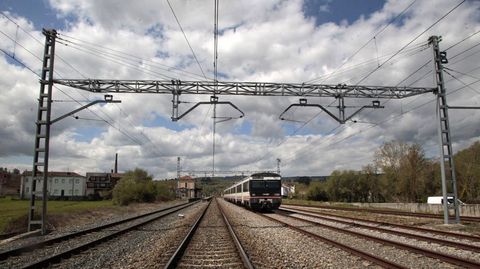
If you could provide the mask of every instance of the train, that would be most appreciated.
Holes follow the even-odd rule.
[[[264,172],[260,173],[256,173],[249,176],[227,188],[223,192],[224,199],[230,202],[259,211],[265,211],[277,209],[280,207],[282,199],[281,192],[281,177],[279,174],[270,172]]]

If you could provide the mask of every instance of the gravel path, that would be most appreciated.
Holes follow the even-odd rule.
[[[367,268],[379,268],[369,262],[353,255],[295,231],[274,222],[266,219],[254,213],[232,204],[219,199],[230,221],[252,262],[256,268]]]

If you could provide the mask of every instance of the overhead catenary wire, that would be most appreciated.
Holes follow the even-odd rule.
[[[134,143],[139,145],[142,146],[142,143],[138,140],[132,137],[128,134],[119,128],[113,125],[112,123],[105,119],[89,108],[85,108],[97,117],[102,121],[106,123],[113,128],[118,131],[123,135],[130,139]],[[4,54],[21,65],[40,78],[41,78],[41,76],[31,68],[21,61],[16,56],[15,58],[4,50],[0,49]],[[82,105],[80,101],[77,100],[73,97],[55,85],[54,84],[54,88],[58,90],[63,94],[79,105]],[[20,44],[19,45],[20,47],[28,52],[37,58],[34,53],[30,51]]]
[[[139,132],[147,141],[149,143],[156,149],[155,152],[157,154],[160,156],[160,153],[161,151],[155,143],[142,131],[138,131],[136,126],[129,120],[129,116],[118,104],[114,104],[125,117],[124,118],[134,130]]]
[[[208,79],[205,74],[202,67],[187,37],[185,32],[182,27],[180,22],[169,0],[166,0],[178,25],[188,45],[195,60],[203,76],[207,81]]]
[[[4,50],[0,48],[0,52],[1,50],[5,55],[9,57],[16,62],[27,69],[34,74],[39,77],[42,77],[31,68],[22,62],[17,58],[14,57]]]
[[[349,61],[353,58],[373,40],[376,42],[376,37],[382,33],[384,31],[394,22],[399,18],[409,9],[413,6],[417,0],[413,0],[410,4],[405,7],[398,15],[393,18],[390,22],[377,32],[376,32],[372,38],[371,38],[358,49],[341,64],[332,74],[334,74],[341,68]],[[306,83],[310,83],[319,80],[318,78],[304,82]],[[323,80],[323,81],[327,79],[328,79],[328,77]]]
[[[93,50],[86,49],[79,46],[75,46],[75,44],[70,44],[62,42],[62,39],[58,40],[57,39],[57,43],[64,45],[87,54],[94,55],[100,58],[119,64],[125,65],[130,68],[138,71],[145,74],[152,74],[156,76],[160,76],[166,79],[176,79],[173,77],[169,76],[153,71],[138,67],[136,64],[133,64],[124,60],[109,56],[108,53],[96,52]]]
[[[433,102],[437,99],[436,98],[420,104],[412,108],[397,115],[388,118],[384,120],[377,123],[374,123],[370,126],[362,130],[358,131],[338,140],[333,143],[328,145],[327,148],[338,144],[350,138],[360,134],[368,130],[381,125],[385,123],[402,117],[407,114],[412,112],[423,107],[428,104]],[[447,96],[455,93],[472,85],[480,82],[480,79],[472,82],[464,85],[451,91],[446,94]],[[312,148],[304,152],[302,147],[302,149],[295,151],[300,153],[300,151],[304,154],[310,152],[308,151],[317,150],[316,148]],[[286,159],[285,162],[286,163],[296,158],[294,157],[288,159]],[[339,132],[334,135],[338,135],[346,129],[344,128]],[[325,143],[314,144],[317,147]]]
[[[271,152],[286,142],[290,136],[294,135],[303,128],[307,125],[313,120],[320,115],[324,111],[321,111],[315,114],[315,115],[305,122],[299,127],[297,128],[291,133],[283,140],[272,148],[269,149],[261,158],[257,158],[254,162],[255,163],[269,155]],[[419,44],[414,46],[415,47],[404,51],[404,53],[408,53],[411,55],[406,56],[406,57],[415,55],[420,52],[424,51],[426,48],[426,44],[423,42]],[[339,125],[335,127],[327,133],[330,134],[337,129],[343,126],[345,126],[340,124]],[[407,79],[405,79],[397,83],[397,87],[403,82]],[[334,103],[337,101],[335,100],[326,106],[329,107]],[[373,59],[368,62],[375,62],[375,59]],[[425,64],[424,64],[420,69],[427,65]],[[341,83],[345,83],[349,81],[347,80],[348,81],[344,81]],[[386,103],[391,100],[388,100],[384,103]],[[388,57],[388,55],[386,56],[381,56],[384,57]],[[413,73],[409,76],[409,77],[413,75]]]
[[[373,58],[369,59],[351,66],[346,66],[326,74],[322,76],[318,77],[318,79],[323,79],[322,83],[326,82],[326,80],[331,79],[337,76],[339,76],[346,72],[359,70],[361,68],[366,67],[371,64],[377,63],[377,62],[387,58],[394,54],[393,52]],[[410,48],[405,50],[399,54],[405,57],[398,59],[393,60],[389,63],[392,63],[403,60],[407,57],[413,56],[425,50],[428,46],[427,42],[423,42],[413,46]],[[354,78],[348,79],[350,80]],[[370,70],[367,71],[370,72]]]
[[[357,86],[361,83],[382,67],[388,62],[396,56],[419,38],[429,30],[432,28],[450,14],[465,2],[467,0],[463,0],[438,19],[432,24],[424,30],[403,46],[394,54],[389,58],[377,67],[370,72],[356,83]]]
[[[214,79],[215,87],[213,96],[215,97],[218,89],[218,20],[219,0],[214,0],[214,29],[213,33],[214,37],[214,46],[213,55]],[[216,105],[214,102],[213,107],[213,113],[212,122],[213,126],[212,139],[212,179],[215,175],[215,165],[216,143],[216,123],[217,125],[216,118]]]
[[[159,69],[166,72],[172,73],[178,76],[179,74],[186,76],[191,77],[196,79],[205,77],[200,74],[197,74],[177,67],[166,65],[150,59],[145,59],[124,51],[97,44],[92,42],[86,41],[61,32],[58,32],[59,39],[69,43],[73,43],[78,46],[101,52],[112,56],[116,56],[117,58],[128,59],[128,60],[136,63],[141,62],[146,66],[148,66]]]
[[[105,122],[118,131],[125,135],[136,144],[143,145],[143,142],[133,137],[125,132],[126,131],[121,130],[121,127],[117,127],[108,121],[89,109],[88,110],[100,119],[99,121]],[[22,28],[21,28],[23,31],[40,44],[42,44],[42,42],[37,39],[27,31]],[[55,87],[68,97],[72,99],[73,102],[78,102],[73,97],[67,94],[67,93],[55,86]],[[60,37],[60,38],[57,37],[57,42],[61,44],[66,44],[68,40],[64,39]],[[178,70],[187,74],[191,74],[197,76],[196,74],[190,72],[175,68],[171,67],[167,67],[169,68]],[[66,64],[79,73],[82,77],[86,78],[86,76],[84,75],[72,66],[67,62],[65,61]],[[101,110],[98,112],[101,112],[111,120],[114,122],[116,121],[109,115],[105,112]],[[140,133],[151,143],[155,146],[158,151],[158,147],[142,132]],[[95,51],[99,54],[104,53],[104,54],[100,56],[105,56],[106,52],[98,50]],[[30,55],[31,54],[40,61],[41,61],[41,59],[29,50]],[[11,19],[12,18],[6,17],[10,20],[17,25],[19,25]],[[117,56],[118,58],[118,54],[116,54],[110,53],[110,55]],[[113,58],[103,57],[109,60],[113,60],[111,59]],[[58,40],[62,40],[66,43],[59,42]],[[57,56],[59,59],[61,58],[58,54]],[[28,49],[27,49],[22,46],[24,49],[28,51]],[[61,77],[56,71],[54,72],[57,74]],[[25,65],[26,68],[30,68],[29,67]],[[84,119],[79,117],[78,117],[78,119]],[[161,155],[158,153],[157,151],[157,155]],[[86,50],[83,51],[88,53]],[[118,62],[116,63],[122,63],[120,62],[116,61]],[[172,77],[167,77],[170,78],[174,78]],[[90,50],[94,50],[96,49],[92,49]],[[7,52],[4,53],[8,54]],[[34,72],[33,70],[30,71]],[[81,46],[80,43],[79,46]],[[126,59],[125,56],[124,59]],[[158,73],[155,74],[158,75]],[[92,54],[94,53],[89,53]]]
[[[469,85],[452,74],[447,70],[452,70],[450,69],[444,68],[444,72],[446,73],[454,79],[458,81],[469,89],[480,95],[480,92],[475,89]]]
[[[1,14],[8,20],[14,24],[17,28],[17,33],[19,28],[21,30],[41,45],[44,44],[34,36],[28,31],[25,29],[18,23],[12,18],[6,14],[2,11],[0,11],[0,15]],[[56,57],[61,61],[71,68],[73,70],[78,73],[84,78],[86,78],[86,76],[71,64],[66,60],[61,57],[62,56],[57,55]]]
[[[444,69],[459,73],[463,75],[472,77],[478,80],[469,84],[460,81],[464,86],[452,91],[446,94],[448,95],[452,94],[466,87],[474,90],[470,85],[480,82],[480,78],[456,71],[444,66]],[[416,70],[410,74],[396,85],[398,86],[420,70],[429,64],[431,61],[430,59]],[[433,100],[422,104],[408,111],[402,111],[400,115],[401,117],[405,114],[420,108],[427,104],[432,102]],[[424,78],[432,72],[432,69],[427,72],[418,79],[409,84],[408,87],[413,85]],[[391,120],[398,118],[399,117],[393,117],[392,119],[388,119],[377,123],[370,123],[373,124],[369,129],[380,125]],[[337,144],[353,136],[356,134],[349,135],[351,136],[334,143]],[[454,44],[457,45],[468,39],[465,38]],[[418,96],[408,103],[413,102],[419,98]],[[470,72],[480,68],[480,66],[469,71]],[[345,130],[345,128],[336,134],[337,135]],[[292,158],[286,160],[286,162],[292,160]],[[452,80],[447,80],[446,83],[450,82]],[[363,132],[365,130],[361,130],[359,133]],[[384,103],[391,101],[390,99]],[[453,48],[450,46],[448,49]],[[296,151],[302,151],[304,149]],[[478,92],[475,90],[476,94]],[[470,35],[470,37],[472,36],[474,35]]]

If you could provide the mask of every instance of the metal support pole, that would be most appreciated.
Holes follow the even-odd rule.
[[[179,197],[180,197],[180,184],[179,186],[180,172],[181,167],[180,164],[181,158],[179,157],[177,157],[177,181],[176,196]]]
[[[338,96],[339,104],[338,108],[339,110],[339,119],[341,119],[343,121],[342,124],[345,122],[345,110],[344,99],[341,95],[339,98]]]
[[[172,101],[172,121],[176,121],[179,119],[178,116],[178,111],[180,102],[179,98],[180,98],[181,91],[180,90],[181,81],[179,80],[173,80],[171,81],[174,87],[172,92],[173,96]]]
[[[280,174],[280,167],[281,159],[279,158],[277,158],[277,174],[281,175]]]
[[[30,198],[30,203],[28,211],[28,231],[34,230],[39,227],[43,236],[47,233],[47,229],[46,225],[47,221],[48,177],[49,151],[50,129],[52,124],[87,107],[100,102],[120,102],[118,101],[113,101],[111,95],[106,95],[104,101],[95,101],[89,104],[64,115],[56,119],[51,120],[52,100],[52,90],[54,81],[53,77],[54,69],[55,43],[57,33],[54,29],[49,30],[43,29],[43,33],[46,37],[45,42],[42,70],[40,82],[40,91],[38,101],[37,119],[35,123],[36,127],[34,152]],[[36,213],[37,208],[36,201],[39,194],[42,198],[42,208],[40,214]],[[37,181],[41,181],[42,185],[42,192],[37,191]]]
[[[47,201],[48,197],[47,192],[48,168],[49,145],[50,133],[50,125],[53,79],[55,47],[56,31],[43,29],[43,33],[45,36],[45,43],[40,84],[40,91],[38,101],[37,118],[35,123],[36,127],[34,153],[32,174],[29,211],[28,218],[28,231],[32,231],[36,227],[40,226],[42,235],[46,234],[46,223]],[[42,209],[39,215],[36,211],[36,199],[37,195],[41,195],[42,199]],[[42,182],[42,192],[37,191],[37,181]]]
[[[432,45],[433,51],[435,70],[435,77],[437,85],[437,98],[436,113],[438,121],[438,131],[440,147],[440,164],[441,168],[442,190],[444,214],[444,224],[450,224],[449,215],[450,206],[448,203],[448,198],[453,198],[454,223],[460,223],[460,215],[457,191],[455,168],[454,166],[452,145],[448,113],[445,84],[443,74],[443,64],[448,62],[446,56],[446,52],[441,52],[438,45],[442,38],[436,36],[429,37],[429,43]]]
[[[216,123],[217,125],[216,118],[216,103],[213,103],[213,125],[212,150],[212,179],[214,179],[215,175],[215,164],[216,138]]]

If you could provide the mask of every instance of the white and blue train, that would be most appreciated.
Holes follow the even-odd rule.
[[[225,200],[256,210],[267,210],[278,209],[281,203],[282,198],[281,193],[281,177],[279,174],[268,172],[257,173],[247,177],[231,186],[223,191],[223,196]]]

